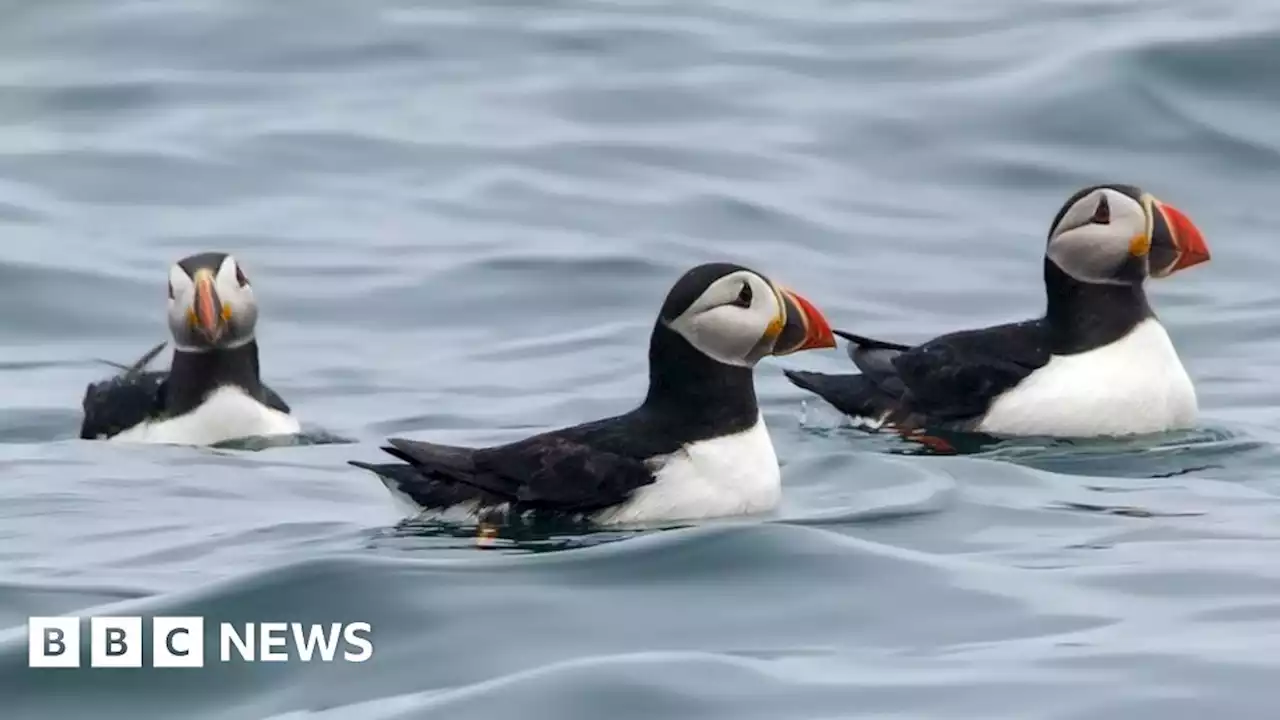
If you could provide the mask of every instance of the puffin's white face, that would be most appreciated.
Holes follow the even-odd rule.
[[[677,317],[666,321],[667,325],[705,355],[724,364],[751,367],[766,355],[784,355],[804,349],[836,346],[826,321],[813,305],[792,291],[777,287],[751,270],[741,269],[728,273],[711,282]]]
[[[253,340],[258,311],[253,289],[234,257],[221,253],[203,253],[185,258],[171,267],[169,275],[169,294],[168,323],[177,347],[188,352],[200,352],[215,349],[232,349]]]
[[[1079,281],[1098,284],[1129,284],[1139,282],[1147,276],[1147,258],[1151,245],[1151,215],[1144,203],[1114,188],[1100,187],[1073,201],[1051,231],[1046,254],[1059,268]],[[1133,263],[1140,263],[1136,273],[1121,272]]]

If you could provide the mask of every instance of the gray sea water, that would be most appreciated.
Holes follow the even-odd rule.
[[[1274,717],[1280,668],[1280,314],[1280,205],[1280,6],[1259,0],[860,1],[632,0],[470,1],[52,0],[5,4],[0,51],[0,718],[556,718],[867,718],[1116,720]],[[1200,393],[1200,427],[1176,436],[1072,444],[1019,442],[960,457],[925,456],[916,445],[840,427],[840,418],[784,381],[781,367],[846,368],[843,352],[807,353],[761,364],[756,383],[783,467],[785,503],[775,516],[632,534],[517,536],[480,542],[474,529],[406,523],[380,483],[344,461],[375,458],[385,435],[489,443],[627,410],[644,392],[647,333],[666,289],[690,265],[723,258],[754,266],[809,296],[837,326],[901,341],[1035,315],[1043,305],[1039,263],[1050,218],[1072,189],[1098,180],[1136,183],[1187,212],[1205,232],[1214,261],[1149,288]],[[83,388],[164,338],[164,278],[172,260],[206,248],[237,253],[260,298],[264,374],[310,428],[353,441],[251,451],[115,445],[76,440]],[[62,615],[202,615],[209,621],[370,622],[375,655],[365,663],[210,664],[198,670],[27,669],[26,617]]]

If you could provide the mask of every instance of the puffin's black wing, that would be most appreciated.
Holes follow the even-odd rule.
[[[936,422],[964,421],[983,415],[997,396],[1014,386],[1048,362],[1050,354],[1047,330],[1042,321],[1029,321],[949,334],[915,347],[883,342],[843,332],[836,333],[851,341],[850,356],[862,375],[834,375],[788,371],[787,376],[794,384],[818,394],[842,412],[852,415],[874,418],[885,417],[890,423],[920,425]]]
[[[161,414],[164,407],[164,389],[167,373],[162,371],[151,371],[130,375],[123,375],[88,385],[83,401],[83,419],[80,434],[81,439],[95,439],[111,437],[138,424]]]
[[[1050,360],[1050,345],[1046,328],[1041,321],[1029,321],[946,335],[902,353],[893,362],[914,411],[943,419],[957,419],[984,414],[996,397],[1019,383]]]
[[[531,509],[543,509],[569,513],[588,513],[622,502],[635,490],[655,481],[644,461],[599,449],[577,441],[554,435],[542,435],[509,445],[483,449],[473,449],[393,438],[382,449],[409,464],[369,464],[352,461],[355,466],[371,470],[423,507],[441,509],[460,502],[477,499],[486,504],[509,502]]]
[[[291,408],[278,393],[264,383],[263,382],[262,387],[264,396],[263,400],[267,406],[285,414],[291,414]]]
[[[164,371],[146,371],[145,368],[167,344],[162,342],[150,350],[131,366],[121,366],[122,372],[111,378],[88,385],[82,402],[83,418],[80,434],[81,439],[96,439],[113,436],[163,412],[165,384],[168,373]]]

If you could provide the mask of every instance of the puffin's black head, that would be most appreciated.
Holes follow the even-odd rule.
[[[693,268],[678,280],[669,293],[660,312],[659,322],[681,336],[703,354],[723,364],[751,367],[766,355],[780,356],[808,349],[836,347],[828,321],[813,304],[798,294],[745,267],[727,263],[712,263]]]
[[[170,268],[168,288],[169,300],[168,321],[176,346],[188,352],[197,352],[238,347],[253,339],[258,310],[252,286],[234,258],[227,253],[207,252],[185,257]]]
[[[1209,260],[1210,256],[1200,231],[1184,213],[1134,186],[1118,184],[1089,186],[1072,195],[1055,217],[1049,235],[1045,258],[1068,275],[1085,284],[1139,285],[1148,277],[1162,278]]]

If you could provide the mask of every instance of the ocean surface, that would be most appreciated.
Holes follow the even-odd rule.
[[[1275,718],[1280,671],[1280,183],[1280,5],[1260,0],[943,1],[695,0],[404,1],[53,0],[6,4],[0,49],[0,719],[552,718],[1174,720]],[[388,434],[466,444],[495,442],[627,410],[644,394],[648,332],[667,288],[690,266],[715,259],[745,263],[806,294],[839,327],[899,341],[1035,315],[1042,309],[1041,257],[1050,219],[1073,189],[1099,181],[1133,182],[1185,211],[1203,230],[1214,260],[1148,288],[1200,392],[1199,427],[1176,435],[1078,443],[1010,442],[964,455],[928,455],[918,444],[843,427],[840,416],[784,381],[782,368],[845,369],[843,349],[764,361],[756,385],[783,468],[785,500],[775,515],[624,533],[488,535],[464,524],[406,522],[380,482],[345,461],[376,459]],[[201,249],[235,252],[257,290],[264,375],[301,416],[311,441],[267,449],[130,446],[77,440],[83,389],[165,338],[165,281],[170,262]],[[201,615],[209,622],[369,622],[375,653],[367,662],[210,663],[202,669],[28,669],[28,615]]]

